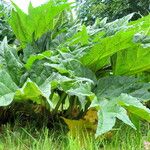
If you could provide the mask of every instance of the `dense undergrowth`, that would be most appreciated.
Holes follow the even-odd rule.
[[[17,39],[9,44],[6,36],[1,43],[0,50],[0,116],[0,121],[4,124],[8,122],[14,123],[17,117],[21,117],[20,121],[28,122],[28,120],[32,120],[40,126],[54,127],[62,120],[68,125],[71,134],[76,135],[75,128],[85,131],[85,129],[93,133],[97,137],[111,130],[119,120],[137,130],[139,125],[139,120],[145,120],[150,123],[150,111],[148,107],[149,103],[150,95],[149,71],[150,67],[150,15],[142,18],[136,21],[130,21],[134,13],[109,23],[104,19],[100,21],[98,19],[93,26],[86,26],[73,19],[70,12],[72,8],[71,4],[65,1],[50,0],[49,2],[40,6],[35,8],[30,4],[28,10],[28,14],[24,13],[16,4],[13,4],[11,15],[8,21]]]

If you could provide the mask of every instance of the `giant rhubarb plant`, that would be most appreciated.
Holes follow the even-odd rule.
[[[17,38],[20,42],[20,46],[16,48],[16,46],[9,46],[6,37],[2,42],[0,49],[0,106],[4,106],[11,105],[12,102],[32,101],[32,103],[41,105],[56,115],[61,110],[62,116],[71,119],[78,119],[83,118],[84,114],[91,108],[97,109],[98,123],[96,131],[96,137],[111,130],[118,119],[135,129],[137,128],[130,118],[136,116],[140,119],[146,120],[150,123],[150,110],[142,104],[150,99],[150,83],[143,82],[141,78],[137,78],[137,74],[150,69],[150,33],[149,27],[150,15],[133,22],[128,23],[134,14],[131,14],[123,18],[107,24],[106,19],[97,22],[92,26],[87,26],[75,23],[69,18],[70,14],[71,5],[64,1],[62,3],[51,0],[49,2],[40,6],[35,8],[30,3],[28,10],[28,14],[24,13],[17,5],[13,4],[13,8],[10,20],[10,24]],[[74,108],[77,110],[77,114],[73,115]]]

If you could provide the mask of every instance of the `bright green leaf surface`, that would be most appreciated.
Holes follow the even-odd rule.
[[[103,58],[107,59],[114,54],[120,51],[127,49],[134,48],[132,47],[136,44],[133,42],[133,38],[135,34],[139,32],[144,31],[146,32],[149,28],[150,15],[146,17],[138,20],[138,22],[134,22],[131,26],[127,26],[127,28],[128,29],[119,31],[115,34],[114,35],[99,39],[98,43],[94,44],[95,45],[91,48],[89,50],[81,59],[81,62],[85,65],[89,67],[93,70],[95,71],[99,70],[102,66],[97,66],[101,60],[105,59]]]
[[[150,122],[150,109],[147,108],[136,98],[126,94],[121,94],[121,96],[117,98],[120,102],[119,102],[121,106],[125,107],[128,111],[138,116],[143,119],[148,120],[146,121]]]
[[[40,86],[39,86],[35,83],[33,82],[29,79],[28,79],[22,88],[16,91],[15,98],[16,101],[29,100],[30,100],[38,104],[45,104],[46,100],[45,102],[46,99],[47,101],[50,105],[52,108],[53,106],[51,102],[50,103],[49,97],[51,93],[50,94],[51,89],[50,82],[49,83],[46,79],[45,83],[44,83]]]
[[[35,55],[31,55],[27,61],[27,63],[25,65],[26,69],[31,69],[33,63],[37,60],[41,60],[45,58],[49,58],[51,56],[51,52],[50,51],[46,51],[40,54]]]
[[[12,10],[11,18],[10,20],[10,24],[14,32],[23,45],[24,46],[29,43],[30,43],[35,40],[36,40],[49,30],[55,29],[54,28],[55,24],[54,20],[56,17],[58,15],[64,10],[69,7],[69,4],[63,3],[57,5],[51,0],[49,2],[37,7],[33,8],[32,4],[30,3],[28,10],[28,14],[25,14],[18,6],[14,4],[15,9]]]

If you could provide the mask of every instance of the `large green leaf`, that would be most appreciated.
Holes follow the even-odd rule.
[[[114,74],[121,75],[125,74],[127,75],[134,74],[145,71],[150,69],[150,46],[149,46],[145,44],[141,45],[142,44],[135,44],[135,45],[128,49],[123,51],[124,52],[119,52],[117,53],[115,62],[114,67]],[[149,42],[150,44],[150,40],[149,38]],[[144,47],[145,46],[147,47]]]
[[[142,24],[141,28],[141,32],[137,32],[134,36],[133,39],[134,45],[131,45],[133,46],[129,48],[117,53],[115,58],[114,61],[113,70],[114,74],[120,75],[127,74],[134,74],[148,70],[150,65],[149,56],[150,58],[150,32],[149,28],[146,28],[149,26],[150,16],[150,15],[141,19],[130,23],[132,25],[136,24],[140,26],[140,24]],[[144,22],[146,23],[143,23]]]
[[[25,82],[25,83],[22,88],[17,90],[15,96],[15,101],[30,100],[38,104],[45,105],[47,101],[52,108],[53,106],[53,105],[49,99],[49,97],[51,93],[51,87],[49,79],[46,80],[43,84],[39,86],[34,82],[29,79]]]
[[[150,122],[150,110],[143,105],[140,100],[150,99],[150,93],[149,91],[150,87],[150,83],[143,83],[138,80],[138,79],[131,77],[115,77],[111,76],[113,77],[108,77],[102,78],[98,81],[98,85],[95,89],[95,94],[96,92],[97,99],[93,100],[91,106],[92,107],[96,107],[98,110],[98,116],[99,120],[98,121],[98,125],[97,129],[96,136],[98,136],[112,129],[112,128],[115,124],[117,118],[132,127],[135,128],[135,127],[129,118],[127,114],[127,111],[131,113],[131,115],[133,114],[140,117],[142,119],[144,119]]]
[[[25,65],[26,69],[31,69],[31,68],[33,64],[36,60],[41,60],[47,58],[49,58],[51,55],[52,54],[51,51],[46,51],[40,54],[34,55],[32,55],[30,56]]]
[[[23,68],[23,64],[20,60],[17,54],[17,50],[16,49],[12,47],[7,44],[7,39],[5,38],[1,44],[0,51],[1,56],[0,57],[0,65],[2,65],[7,71],[13,80],[18,86],[20,82],[20,79],[24,70]]]
[[[63,74],[67,74],[72,77],[78,77],[87,78],[93,80],[95,83],[97,80],[95,74],[88,68],[82,65],[81,62],[76,59],[70,58],[63,58],[65,59],[60,58],[62,59],[57,59],[57,64],[55,63],[49,62],[51,63],[45,63],[46,66],[49,66],[55,69],[60,73]]]
[[[135,13],[132,13],[119,19],[114,20],[116,21],[110,22],[108,23],[103,25],[104,29],[105,27],[106,33],[107,36],[112,35],[121,30],[129,28],[128,27],[129,21],[131,20]]]
[[[77,84],[76,86],[74,82],[73,85],[70,89],[66,90],[66,94],[67,92],[70,96],[74,95],[77,96],[81,104],[82,108],[83,109],[84,109],[86,104],[88,101],[88,100],[92,101],[96,98],[94,93],[91,92],[91,86],[88,82],[86,83],[77,83],[79,84],[75,83]]]
[[[51,83],[52,89],[59,89],[60,91],[64,91],[66,93],[71,96],[77,96],[80,102],[83,109],[84,109],[85,105],[87,102],[87,100],[90,100],[91,101],[96,98],[94,93],[91,92],[91,86],[93,83],[93,81],[89,79],[76,77],[77,78],[70,78],[57,73],[53,73],[51,76]]]
[[[150,93],[149,91],[150,87],[150,83],[145,83],[141,82],[137,79],[133,77],[123,76],[113,76],[109,77],[105,77],[100,79],[99,80],[97,84],[97,87],[95,88],[95,92],[98,97],[99,100],[103,100],[104,98],[109,99],[111,100],[112,98],[117,97],[121,95],[121,93],[125,93],[129,94],[134,97],[136,97],[142,100],[149,99],[150,99]]]
[[[15,93],[18,88],[16,84],[14,83],[10,76],[6,71],[7,70],[0,70],[0,106],[6,106],[10,104],[13,100]]]
[[[137,45],[133,42],[133,38],[136,33],[142,31],[146,31],[149,29],[149,25],[150,15],[146,17],[138,20],[138,22],[135,22],[131,25],[127,27],[128,28],[120,31],[119,31],[114,35],[99,39],[98,43],[94,44],[92,48],[91,48],[82,56],[81,61],[83,64],[89,67],[93,70],[96,71],[100,69],[102,67],[100,61],[104,60],[104,59],[106,60],[111,56],[116,53],[123,50],[131,48],[135,45]],[[96,66],[99,65],[100,63],[100,66]]]
[[[111,100],[113,101],[109,102],[108,101],[102,104],[100,104],[100,110],[98,112],[98,124],[96,134],[96,136],[98,136],[111,130],[113,126],[114,126],[116,122],[116,118],[117,118],[127,124],[135,129],[135,127],[133,123],[131,122],[127,114],[127,111],[123,108],[118,105],[116,100]]]
[[[26,82],[27,78],[29,78],[38,85],[40,85],[44,83],[46,79],[50,77],[53,71],[51,67],[43,65],[46,63],[44,62],[49,62],[49,60],[47,56],[43,56],[45,57],[42,59],[37,59],[37,60],[33,62],[31,60],[31,64],[29,64],[29,68],[31,68],[27,70],[25,74],[24,73],[21,79],[21,84],[22,82],[21,86],[22,85]],[[35,56],[36,58],[40,56],[36,55],[31,55],[31,58]],[[25,66],[27,67],[26,64]]]
[[[150,122],[150,109],[145,107],[138,99],[129,95],[125,94],[121,94],[121,96],[117,98],[118,102],[121,106],[125,108],[130,112],[138,116],[143,119],[148,120],[146,121]]]
[[[59,3],[56,5],[54,1],[50,0],[50,1],[40,6],[34,8],[30,2],[30,4],[28,10],[28,14],[24,13],[16,4],[13,4],[15,8],[12,11],[10,22],[10,24],[14,32],[17,37],[21,42],[24,45],[38,39],[39,38],[45,33],[49,30],[50,30],[54,29],[56,16],[58,15],[64,10],[69,7],[69,4],[67,3]]]
[[[89,41],[89,36],[87,32],[86,26],[84,24],[81,29],[81,31],[79,31],[72,36],[72,37],[67,40],[67,41],[71,47],[71,45],[79,44],[80,43],[83,47],[83,45],[87,45],[89,43],[88,39]]]

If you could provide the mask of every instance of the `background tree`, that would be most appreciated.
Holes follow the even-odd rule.
[[[7,36],[8,42],[9,44],[13,42],[14,42],[15,38],[15,36],[11,29],[11,28],[8,23],[9,18],[10,14],[10,10],[11,10],[10,4],[3,1],[0,1],[0,41],[2,41],[6,35],[6,38]]]
[[[78,2],[80,4],[78,8],[78,18],[82,20],[84,22],[88,24],[92,24],[95,20],[97,18],[101,18],[108,17],[108,20],[111,21],[120,18],[129,14],[129,13],[136,12],[135,16],[131,19],[135,20],[139,18],[148,14],[150,10],[150,0],[85,0],[77,0],[77,4]]]

